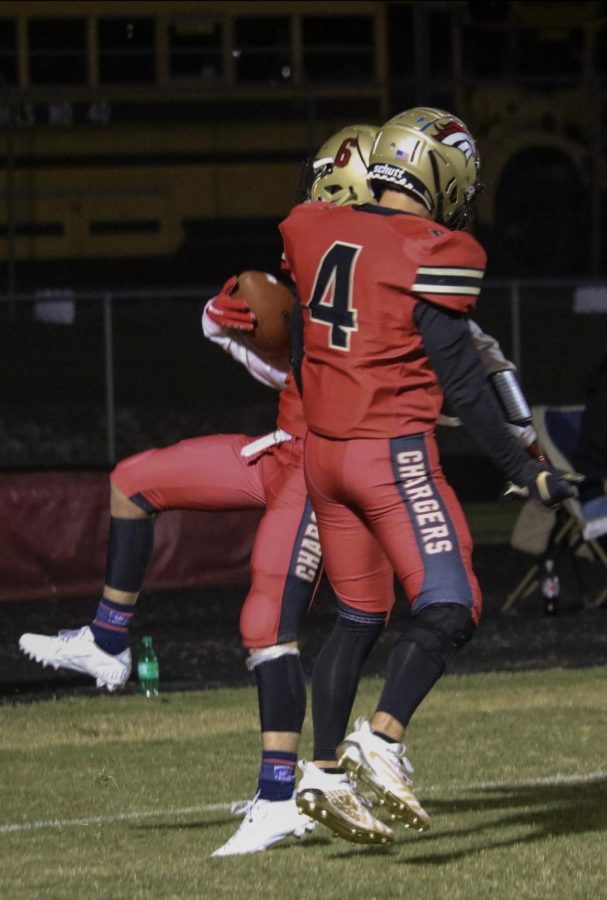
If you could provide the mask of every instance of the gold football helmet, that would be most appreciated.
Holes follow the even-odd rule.
[[[305,194],[306,199],[315,201],[322,200],[337,206],[359,203],[372,202],[373,196],[367,179],[370,150],[377,132],[377,126],[357,124],[341,129],[325,141],[308,165],[306,178],[307,182]]]
[[[371,149],[368,176],[374,194],[377,198],[384,188],[395,188],[411,194],[428,209],[432,219],[452,229],[466,228],[472,220],[472,203],[482,187],[478,180],[480,159],[476,144],[466,125],[452,114],[436,108],[415,107],[398,114],[380,128]]]

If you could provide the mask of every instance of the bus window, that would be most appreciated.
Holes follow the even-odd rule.
[[[584,34],[582,30],[573,28],[537,29],[525,28],[518,33],[519,67],[519,74],[528,78],[542,78],[553,83],[562,81],[568,77],[578,78],[581,73],[584,42]]]
[[[505,76],[512,69],[509,36],[507,32],[501,29],[473,25],[464,31],[463,55],[465,71],[474,77],[481,77],[493,79]]]
[[[595,63],[597,72],[604,76],[607,72],[607,27],[602,27],[598,32],[596,37],[595,56]]]
[[[181,19],[168,23],[169,50],[169,74],[172,79],[190,79],[212,81],[223,77],[223,67],[222,44],[223,37],[221,24],[216,21],[201,19]]]
[[[235,21],[235,43],[233,52],[237,81],[241,83],[246,82],[280,82],[292,78],[293,62],[291,56],[290,21],[289,16],[276,16],[258,17],[240,16]]]
[[[414,9],[412,5],[394,5],[390,12],[390,26],[387,32],[388,54],[390,68],[389,73],[391,79],[400,80],[411,77],[414,71],[415,61],[415,30]],[[407,104],[405,103],[400,105],[405,108]],[[414,105],[413,101],[408,105]]]
[[[98,27],[99,61],[99,79],[101,84],[132,83],[147,83],[154,82],[156,78],[155,22],[153,18],[134,17],[130,18],[112,18],[99,18]]]
[[[449,9],[429,10],[428,21],[428,43],[430,72],[433,78],[437,76],[449,76],[453,73],[452,46],[451,13]]]
[[[17,85],[17,61],[16,38],[16,26],[14,20],[0,19],[0,79],[2,84],[7,85]]]
[[[307,80],[314,82],[373,81],[375,77],[374,19],[369,16],[340,16],[304,16],[303,23],[304,67]]]
[[[84,19],[71,18],[69,19],[32,19],[28,22],[29,64],[30,82],[35,85],[86,84],[87,79],[86,40],[86,27]]]
[[[494,22],[506,21],[510,16],[512,12],[512,4],[506,0],[469,0],[467,6],[468,16],[476,22]]]

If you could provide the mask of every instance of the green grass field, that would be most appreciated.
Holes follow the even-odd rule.
[[[259,739],[254,688],[164,695],[153,701],[136,696],[80,698],[0,708],[1,799],[0,818],[1,897],[8,898],[251,898],[451,898],[535,898],[598,898],[606,896],[607,761],[607,668],[446,677],[421,707],[409,731],[408,753],[417,770],[416,791],[433,817],[433,828],[424,835],[413,835],[398,827],[396,844],[382,850],[349,844],[320,829],[300,843],[291,839],[265,853],[240,858],[210,859],[211,852],[226,840],[238,823],[230,814],[230,801],[252,795],[257,772]],[[378,680],[367,680],[361,688],[356,713],[370,712],[379,689]],[[309,754],[311,737],[307,726],[301,755]]]

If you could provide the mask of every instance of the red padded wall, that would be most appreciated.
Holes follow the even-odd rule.
[[[0,600],[37,599],[66,596],[98,596],[104,582],[109,513],[109,479],[106,473],[76,472],[0,474]],[[212,584],[242,584],[248,581],[249,558],[256,529],[262,513],[255,511],[219,513],[170,511],[156,517],[154,555],[145,585],[146,590],[170,589]]]

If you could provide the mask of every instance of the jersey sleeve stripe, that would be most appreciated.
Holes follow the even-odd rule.
[[[447,276],[464,277],[481,280],[484,274],[484,270],[480,269],[464,267],[446,266],[437,266],[427,267],[422,266],[417,269],[417,275],[433,275],[442,277]]]
[[[417,272],[415,281],[412,286],[412,290],[424,293],[445,294],[454,294],[479,295],[481,286],[482,271],[477,275],[475,270],[459,270],[459,274],[454,274],[447,270],[438,273],[434,270],[425,272],[420,268]],[[471,271],[475,273],[462,275],[462,271],[467,272]]]
[[[418,279],[412,286],[411,290],[427,295],[434,294],[438,294],[460,296],[478,296],[481,290],[481,286],[475,286],[462,284],[458,285],[451,282],[449,284],[439,283],[432,284]]]
[[[480,287],[481,278],[472,278],[464,276],[426,275],[420,274],[418,271],[415,281],[416,286],[421,284],[430,286],[439,285],[444,285]]]

